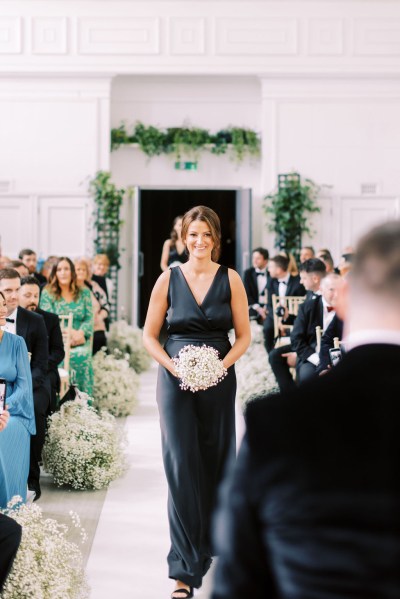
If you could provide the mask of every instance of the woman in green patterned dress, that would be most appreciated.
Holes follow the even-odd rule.
[[[42,309],[60,315],[68,315],[71,311],[73,315],[73,328],[71,339],[70,368],[74,370],[76,375],[76,384],[81,391],[92,394],[93,384],[92,345],[94,328],[93,321],[94,321],[91,295],[88,288],[80,288],[77,284],[75,268],[71,260],[66,257],[60,257],[53,266],[50,276],[50,281],[41,294],[40,305]]]

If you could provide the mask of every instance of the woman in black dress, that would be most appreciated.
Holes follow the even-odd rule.
[[[185,251],[185,246],[181,238],[182,220],[183,216],[177,216],[174,220],[170,238],[164,242],[163,247],[160,266],[161,266],[161,270],[166,271],[169,267],[178,265],[187,261],[187,254]]]
[[[193,587],[199,588],[212,560],[212,550],[210,540],[210,520],[216,497],[216,492],[228,462],[235,459],[235,403],[236,379],[233,365],[246,350],[250,342],[250,331],[246,293],[240,277],[235,271],[217,264],[221,239],[219,218],[209,207],[197,206],[184,215],[182,225],[182,238],[189,256],[188,262],[163,273],[156,282],[151,296],[144,331],[144,343],[149,352],[160,363],[157,387],[157,399],[160,416],[164,465],[169,487],[168,506],[171,546],[168,556],[169,577],[176,580],[176,586],[172,599],[186,599],[193,596]],[[172,359],[185,345],[204,345],[217,349],[228,375],[214,387],[194,393],[181,390]],[[158,339],[166,315],[168,338],[163,349]],[[227,333],[234,326],[235,342],[231,347]]]

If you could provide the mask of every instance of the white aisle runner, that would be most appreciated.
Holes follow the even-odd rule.
[[[158,413],[155,397],[157,368],[154,364],[149,371],[141,375],[141,384],[138,407],[133,416],[127,418],[125,429],[128,437],[128,449],[129,469],[124,477],[111,484],[105,500],[87,566],[87,572],[92,591],[90,599],[168,599],[173,589],[173,581],[168,579],[166,556],[169,549],[169,539],[167,515],[167,487],[163,470]],[[212,575],[210,571],[204,582],[202,589],[196,592],[196,599],[208,599]]]

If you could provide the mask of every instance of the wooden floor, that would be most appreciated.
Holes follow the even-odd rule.
[[[53,517],[62,522],[69,521],[68,511],[72,509],[79,514],[89,537],[88,542],[82,547],[86,561],[92,599],[168,599],[173,588],[173,581],[168,579],[166,557],[169,547],[169,539],[166,507],[167,499],[167,489],[162,462],[158,413],[155,399],[156,369],[154,364],[151,369],[142,375],[139,404],[134,414],[125,420],[125,429],[128,439],[128,451],[129,469],[123,477],[112,483],[108,491],[81,492],[58,489],[52,484],[50,477],[43,475],[43,496],[39,502],[46,516]],[[212,568],[204,581],[203,587],[195,593],[197,599],[209,599],[212,576]]]

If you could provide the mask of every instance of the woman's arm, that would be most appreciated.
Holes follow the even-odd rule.
[[[228,272],[231,291],[231,306],[235,335],[235,341],[231,349],[223,360],[223,364],[227,369],[234,364],[245,352],[249,346],[251,339],[250,324],[248,310],[248,302],[245,289],[240,277],[236,271],[229,269]]]
[[[175,377],[176,374],[173,362],[159,342],[159,334],[164,321],[168,306],[167,298],[170,275],[170,270],[166,270],[158,279],[152,291],[143,332],[143,342],[145,347],[152,357],[161,365],[171,372]]]
[[[164,242],[163,246],[161,260],[160,266],[162,271],[164,271],[168,270],[168,262],[171,244],[171,241],[172,240],[168,239]]]
[[[42,309],[49,312],[55,313],[54,304],[53,298],[47,290],[48,289],[43,289],[42,293],[41,293],[39,305],[41,309]]]
[[[31,434],[35,434],[36,430],[35,423],[33,397],[31,372],[26,344],[22,337],[16,336],[16,366],[17,376],[13,386],[13,392],[5,399],[11,416],[18,416],[24,419],[26,423],[26,427]]]

